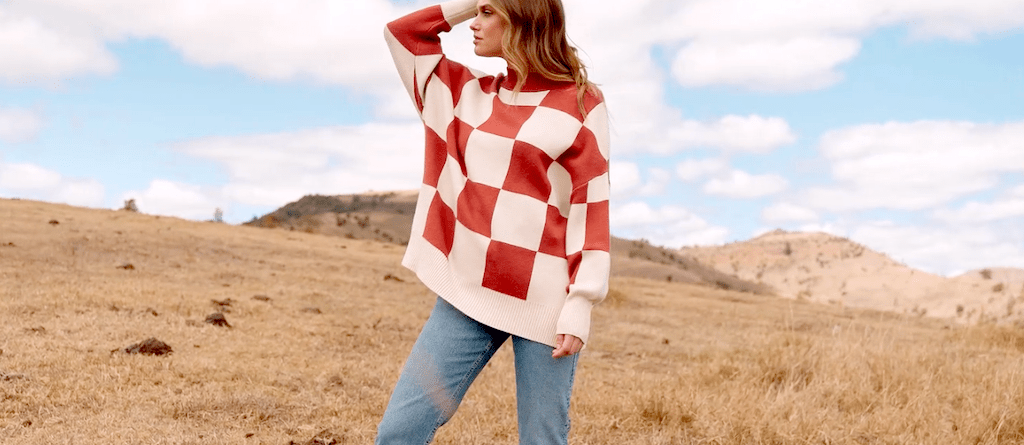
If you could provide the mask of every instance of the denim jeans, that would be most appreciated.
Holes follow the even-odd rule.
[[[511,335],[476,322],[439,297],[432,312],[412,349],[378,429],[376,445],[426,445],[432,440],[437,429],[451,419],[469,387],[486,364],[507,338],[512,337],[515,359],[516,393],[520,444],[566,445],[568,440],[570,399],[578,355],[552,359],[552,347]]]

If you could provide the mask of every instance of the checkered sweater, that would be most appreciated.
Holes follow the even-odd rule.
[[[592,307],[606,296],[610,268],[609,227],[608,127],[605,103],[592,93],[584,98],[585,117],[580,111],[575,84],[530,76],[520,94],[512,94],[517,79],[512,69],[508,75],[488,76],[445,58],[438,35],[475,16],[477,0],[455,0],[410,14],[386,25],[385,36],[401,77],[425,124],[426,140],[424,175],[403,265],[414,271],[426,286],[472,318],[484,324],[527,339],[554,346],[556,334],[571,334],[588,341]]]

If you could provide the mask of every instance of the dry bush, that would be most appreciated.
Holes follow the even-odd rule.
[[[124,201],[123,207],[121,209],[122,211],[135,212],[137,213],[139,210],[136,203],[135,199],[129,199]]]

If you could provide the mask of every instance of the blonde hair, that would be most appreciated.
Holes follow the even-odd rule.
[[[490,0],[496,11],[506,24],[502,45],[504,57],[511,67],[519,76],[513,91],[517,94],[523,88],[528,76],[536,74],[550,80],[575,82],[577,90],[577,99],[581,113],[585,117],[587,113],[584,101],[588,92],[600,98],[601,93],[597,86],[588,80],[587,69],[577,54],[577,49],[569,44],[566,31],[564,6],[560,0]]]

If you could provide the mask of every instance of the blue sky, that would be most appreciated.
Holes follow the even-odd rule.
[[[1024,57],[1024,4],[1018,0],[893,3],[881,0],[635,0],[566,0],[571,33],[608,98],[613,123],[613,234],[675,247],[742,241],[770,229],[818,230],[848,237],[915,267],[948,276],[980,267],[1024,267]],[[221,207],[228,222],[242,222],[311,193],[334,194],[417,188],[423,132],[394,72],[380,33],[386,21],[429,2],[366,0],[226,1],[172,0],[156,3],[121,0],[7,0],[0,9],[0,195],[113,209],[133,197],[143,212],[207,220]],[[504,69],[503,62],[473,57],[464,24],[444,38],[448,56],[491,73]]]

